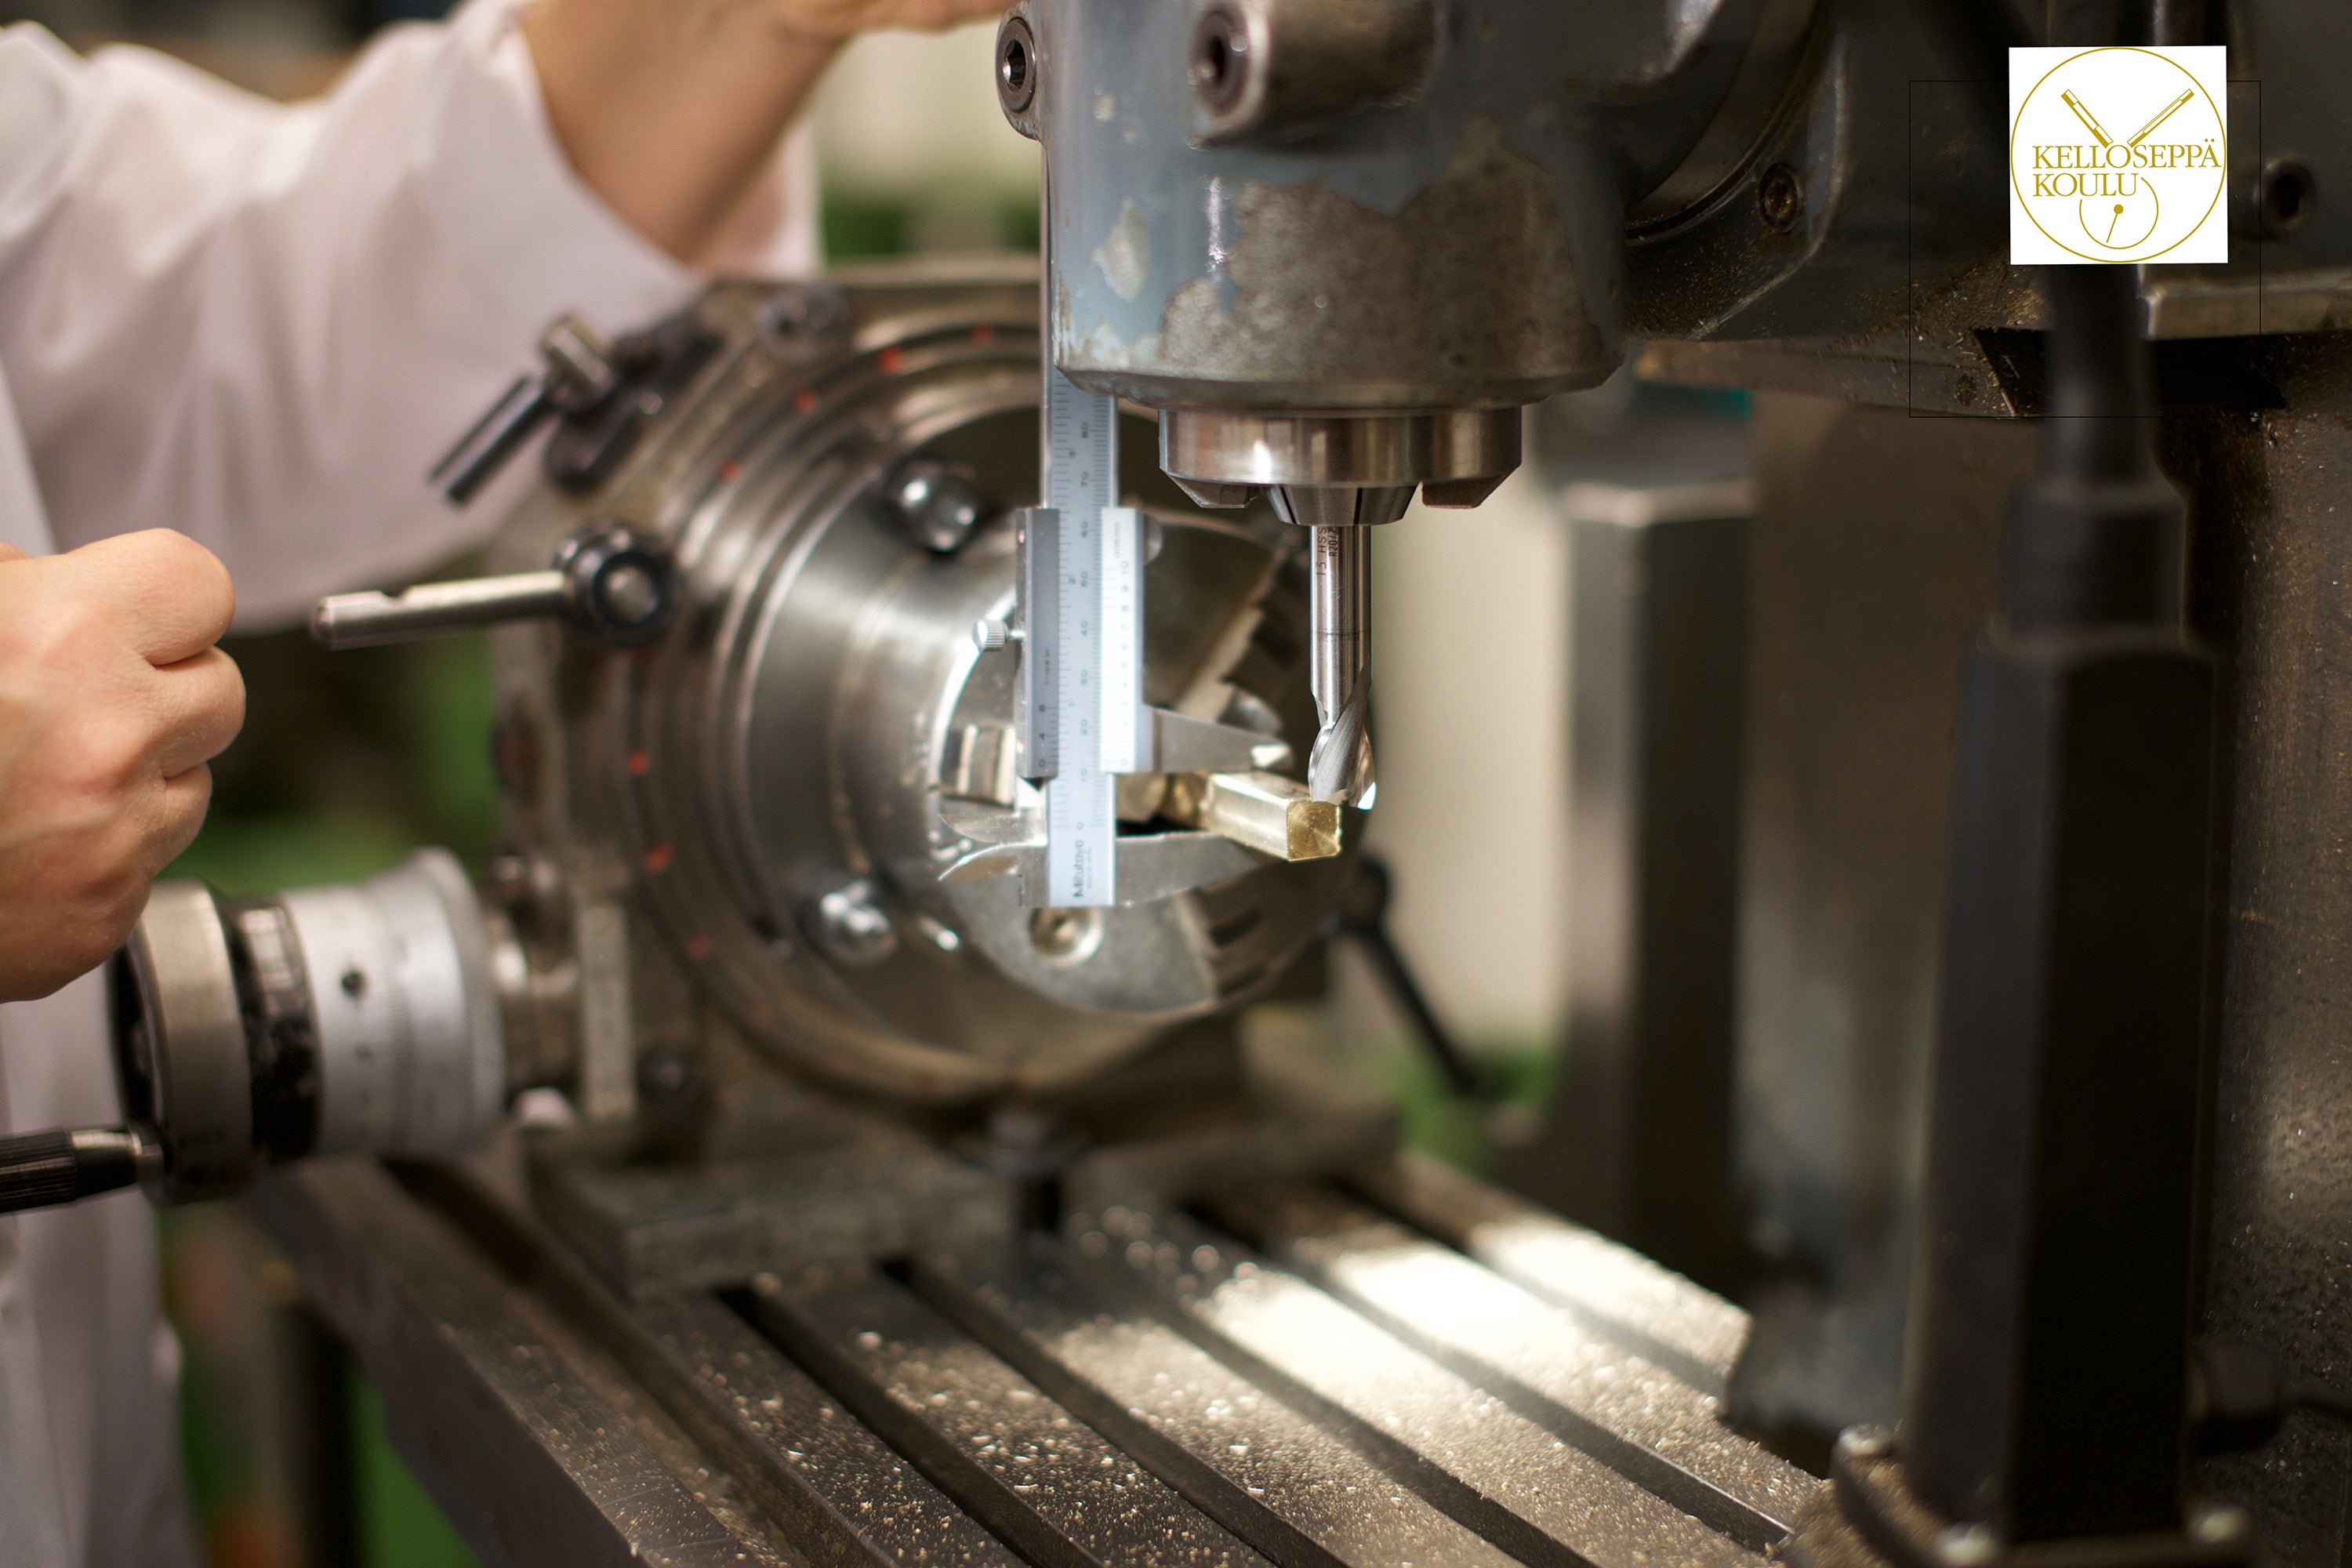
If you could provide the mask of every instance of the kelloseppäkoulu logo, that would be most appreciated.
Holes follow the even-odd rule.
[[[2021,48],[2011,50],[2011,262],[2020,264],[2221,262],[2228,259],[2227,212],[2223,195],[2228,163],[2225,49],[2216,47],[2186,47]]]

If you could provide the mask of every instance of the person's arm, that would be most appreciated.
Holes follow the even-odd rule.
[[[144,906],[150,881],[196,834],[210,795],[209,760],[226,746],[243,721],[243,686],[234,663],[214,645],[230,622],[235,599],[227,574],[207,552],[179,534],[158,531],[114,537],[67,554],[36,559],[0,544],[0,1003],[45,995],[92,968],[118,945]]]
[[[1000,11],[1003,0],[536,0],[523,22],[553,126],[574,167],[587,184],[641,234],[680,260],[700,262],[755,191],[764,165],[842,42],[860,32],[889,27],[933,30]]]
[[[701,262],[757,187],[781,138],[846,35],[880,25],[937,26],[996,9],[993,0],[536,0],[523,23],[555,133],[583,181],[639,233],[681,261]]]
[[[247,625],[294,621],[322,591],[409,578],[483,536],[526,465],[458,516],[439,504],[424,479],[435,458],[513,374],[548,320],[569,310],[617,331],[676,309],[700,285],[699,265],[787,273],[816,265],[811,163],[776,152],[839,35],[858,26],[973,14],[980,0],[543,0],[527,13],[515,0],[474,0],[446,26],[394,28],[365,52],[329,100],[292,108],[264,102],[149,52],[110,48],[85,62],[33,28],[0,29],[0,351],[55,532],[68,544],[129,525],[170,524],[215,550],[236,575]]]

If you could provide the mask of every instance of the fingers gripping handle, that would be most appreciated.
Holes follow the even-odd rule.
[[[0,1138],[0,1214],[54,1206],[139,1184],[161,1170],[161,1148],[135,1129],[117,1128],[55,1129]]]

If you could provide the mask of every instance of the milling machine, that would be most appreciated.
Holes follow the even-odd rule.
[[[128,1126],[20,1139],[11,1176],[20,1205],[142,1181],[163,1202],[253,1189],[321,1307],[384,1393],[405,1452],[486,1562],[1383,1563],[2227,1563],[2253,1560],[2252,1507],[2294,1562],[2341,1544],[2341,1456],[2297,1426],[2273,1455],[2189,1473],[2189,1444],[2254,1446],[2326,1399],[2247,1346],[2191,1348],[2198,1324],[2263,1342],[2314,1379],[2339,1354],[2333,1216],[2280,1218],[2279,1177],[2341,1190],[2238,1118],[2352,1121],[2352,1100],[2307,1077],[2329,1047],[2343,896],[2293,864],[2326,836],[2329,620],[2318,472],[2338,447],[2352,216],[2319,201],[2347,136],[2318,64],[2352,44],[2352,21],[2275,0],[2056,5],[2029,30],[1997,5],[1633,0],[1587,7],[1440,0],[1019,0],[996,36],[1002,107],[1044,150],[1044,268],[915,268],[715,288],[682,315],[615,339],[568,318],[436,476],[461,501],[545,429],[541,484],[499,532],[489,578],[325,602],[313,631],[334,647],[493,624],[507,843],[479,893],[436,851],[370,883],[246,900],[163,885],[116,973]],[[1360,837],[1372,805],[1366,529],[1480,500],[1519,463],[1522,407],[1606,377],[1634,345],[1654,376],[1762,389],[1763,429],[1850,428],[1791,479],[1768,450],[1748,669],[1828,635],[1803,607],[1842,581],[1872,515],[1956,507],[1968,573],[1909,537],[1883,573],[1915,596],[1853,637],[1848,673],[1934,626],[1951,636],[1886,681],[1958,730],[1892,754],[1828,731],[1833,688],[1749,750],[1740,1029],[1723,1032],[1753,1198],[1829,1301],[1814,1326],[1885,1361],[1864,1295],[1916,1228],[1901,1413],[1817,1385],[1790,1402],[1841,1436],[1826,1485],[1733,1427],[1786,1344],[1719,1298],[1592,1233],[1398,1150],[1389,1109],[1240,1044],[1240,1009],[1315,988],[1321,948],[1361,889]],[[2023,273],[2004,264],[2000,47],[2217,41],[2265,92],[2259,136],[2233,87],[2229,264]],[[1851,889],[1836,814],[1771,816],[1790,774],[1864,757],[1907,808],[1863,834],[1939,868],[1916,886]],[[1841,1136],[1846,1122],[1904,1126],[1919,1079],[1935,1085],[1923,1156]],[[1837,933],[1876,921],[1930,939],[1891,967]],[[513,1100],[558,1112],[472,1164]],[[1864,1028],[1773,1014],[1792,992]],[[1862,517],[1792,536],[1776,518]]]

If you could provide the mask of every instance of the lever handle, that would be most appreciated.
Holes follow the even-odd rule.
[[[1356,939],[1392,1005],[1403,1014],[1415,1037],[1456,1095],[1467,1100],[1499,1100],[1502,1090],[1491,1071],[1466,1056],[1431,1006],[1413,973],[1392,939],[1385,922],[1393,884],[1386,865],[1371,856],[1360,858],[1332,916],[1329,935]]]
[[[161,1172],[161,1148],[135,1128],[49,1129],[0,1139],[0,1214],[52,1206],[129,1186]]]
[[[555,410],[540,377],[520,376],[431,470],[429,480],[453,506],[465,506],[488,483]]]
[[[565,572],[550,570],[415,585],[395,594],[363,592],[334,595],[321,600],[313,609],[309,626],[314,641],[331,651],[417,639],[453,630],[520,619],[556,616],[564,614],[570,582]]]
[[[394,595],[373,591],[330,596],[314,606],[309,625],[313,640],[331,651],[418,639],[453,630],[525,619],[562,617],[608,647],[635,647],[659,635],[674,618],[681,595],[677,570],[664,544],[623,524],[593,525],[564,540],[548,570],[416,585]]]
[[[621,384],[613,346],[577,316],[566,315],[551,323],[538,343],[544,368],[538,374],[520,376],[431,470],[430,480],[453,505],[465,506],[485,487],[549,417],[556,414],[584,415],[599,406]]]

